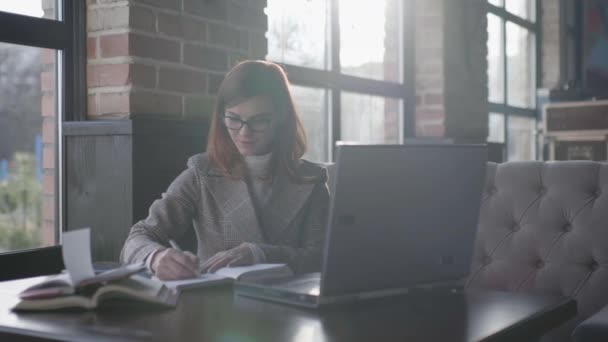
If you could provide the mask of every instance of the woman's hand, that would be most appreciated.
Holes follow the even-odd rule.
[[[151,269],[158,278],[162,280],[171,280],[191,278],[197,277],[199,274],[198,268],[199,262],[198,257],[189,252],[182,252],[172,248],[168,248],[154,254],[151,263]]]
[[[225,266],[239,266],[250,265],[254,263],[254,256],[253,251],[249,243],[241,243],[240,245],[229,250],[220,252],[217,253],[204,263],[201,268],[201,273],[213,272]]]

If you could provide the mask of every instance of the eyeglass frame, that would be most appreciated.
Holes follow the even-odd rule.
[[[268,117],[260,118],[254,117],[248,120],[244,120],[237,116],[231,114],[227,114],[225,112],[222,116],[224,126],[229,130],[236,131],[240,131],[246,124],[250,131],[259,133],[267,131],[270,127],[273,121],[273,117]],[[266,127],[262,129],[254,129],[251,124],[252,120],[254,123],[256,120],[261,121],[267,121]],[[226,122],[226,118],[227,119],[240,122],[240,126],[237,128],[230,128]]]

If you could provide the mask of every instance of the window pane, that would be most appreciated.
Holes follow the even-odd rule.
[[[305,87],[292,85],[291,89],[297,109],[305,129],[308,144],[308,148],[304,158],[314,161],[326,162],[329,161],[328,153],[329,143],[329,120],[331,116],[330,111],[330,91],[325,89]]]
[[[400,26],[401,0],[359,0],[355,2],[351,0],[340,0],[339,4],[340,20],[340,61],[342,73],[362,77],[395,82],[402,82],[401,64],[402,57]]]
[[[496,6],[503,7],[504,3],[504,1],[502,0],[488,0],[489,3],[494,5]]]
[[[508,161],[521,160],[535,160],[536,141],[535,130],[536,120],[532,118],[520,117],[510,115],[508,118]]]
[[[488,51],[488,100],[491,102],[504,103],[504,55],[503,32],[503,20],[492,14],[487,14],[488,24],[488,39],[487,43]]]
[[[507,58],[507,73],[508,77],[507,90],[508,97],[507,102],[509,105],[521,107],[534,108],[535,104],[534,87],[535,89],[535,49],[534,36],[531,32],[524,28],[511,22],[507,22],[506,30],[507,36],[506,48]]]
[[[534,21],[535,19],[535,8],[536,4],[534,0],[507,0],[505,3],[505,9],[510,12],[522,18]]]
[[[55,19],[56,0],[0,0],[0,11],[35,17],[51,19]]]
[[[55,51],[4,43],[0,43],[0,121],[0,252],[55,244],[55,204],[56,200],[55,179],[56,136],[57,126],[55,111]]]
[[[330,26],[329,15],[330,5],[328,0],[292,0],[288,1],[280,0],[268,0],[266,10],[268,21],[268,54],[266,58],[273,61],[307,67],[329,70],[330,66],[329,50],[328,46],[330,37]]]
[[[505,131],[504,133],[505,125],[505,118],[503,114],[491,113],[489,115],[489,131],[487,141],[489,142],[504,143],[505,139]]]
[[[354,93],[343,92],[341,96],[341,140],[365,143],[398,143],[401,124],[402,100],[398,99]]]

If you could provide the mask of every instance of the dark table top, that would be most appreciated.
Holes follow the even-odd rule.
[[[17,300],[8,288],[0,286],[0,333],[0,340],[15,340],[21,335],[76,341],[134,340],[183,341],[236,341],[240,342],[267,341],[464,341],[491,340],[519,340],[537,336],[564,322],[576,314],[575,300],[551,296],[497,292],[450,290],[413,290],[409,294],[329,307],[318,310],[307,309],[261,301],[234,295],[230,285],[195,290],[182,293],[177,308],[167,310],[136,306],[107,307],[96,311],[73,311],[26,313],[15,313],[9,309]]]

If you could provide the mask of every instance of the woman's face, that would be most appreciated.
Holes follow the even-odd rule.
[[[246,156],[267,154],[272,150],[272,146],[276,133],[277,119],[274,107],[270,98],[263,96],[254,96],[234,106],[226,108],[223,118],[224,125],[225,125],[231,138],[241,155]]]

